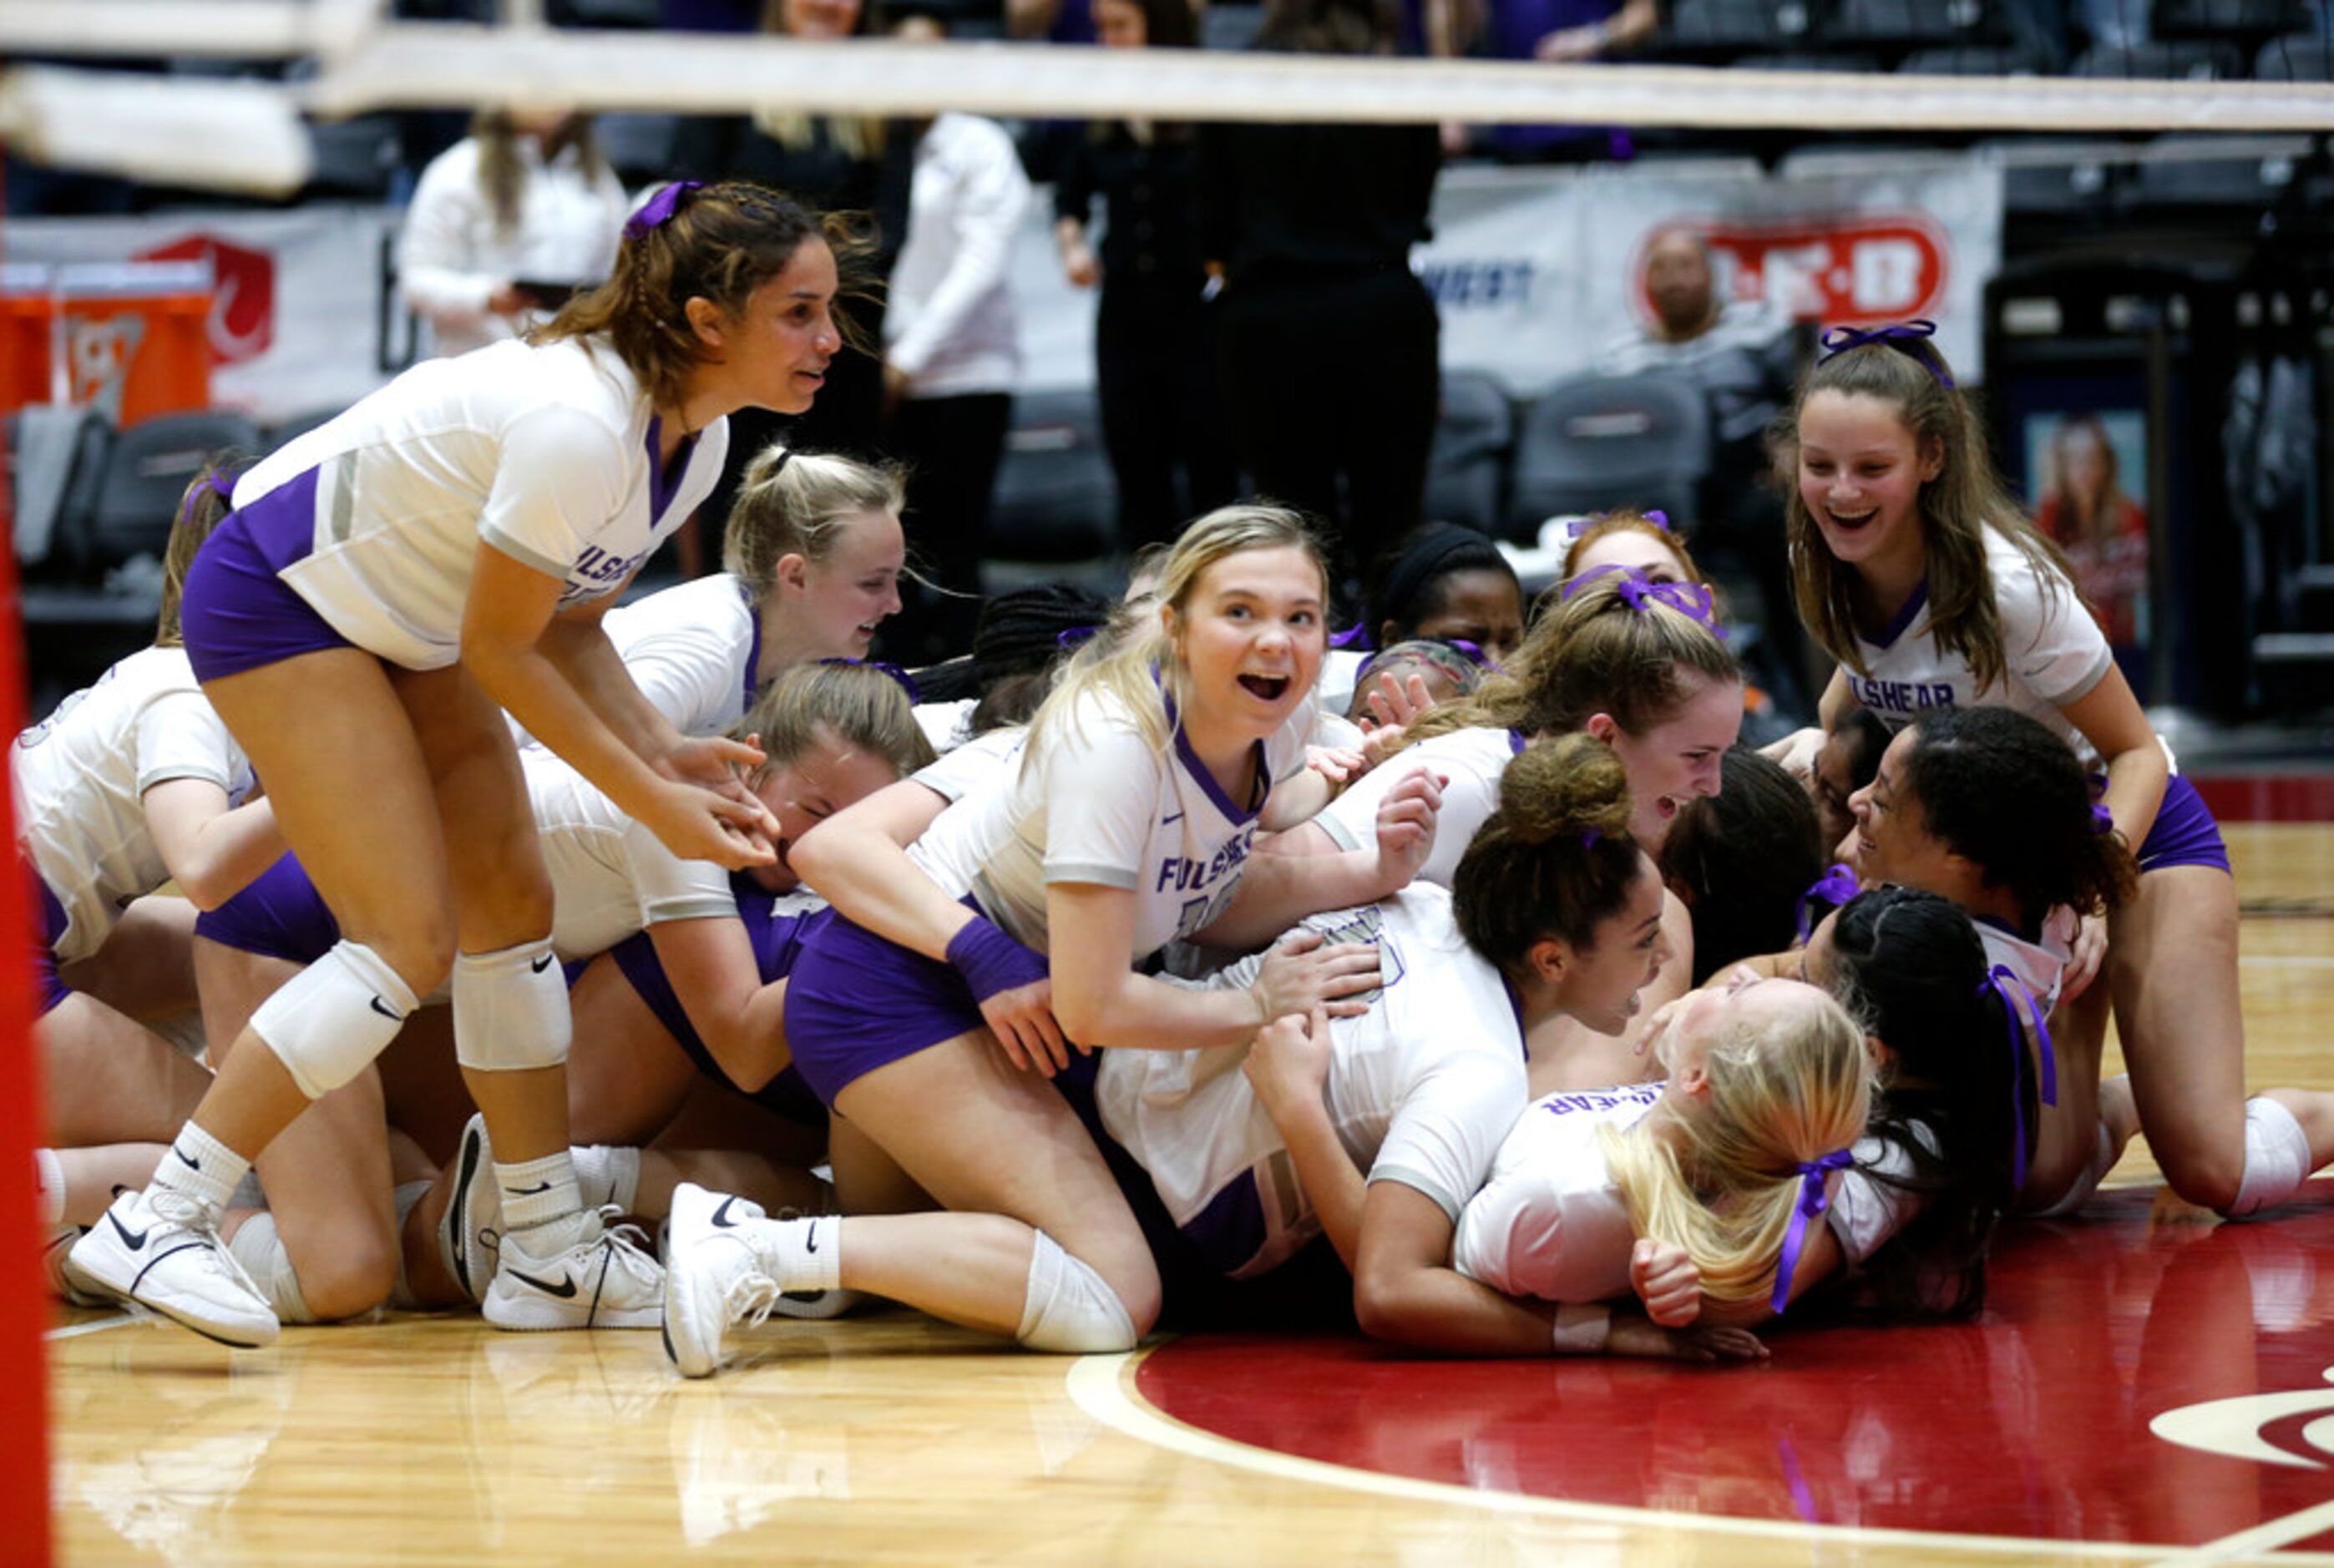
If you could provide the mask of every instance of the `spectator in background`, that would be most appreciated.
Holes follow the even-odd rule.
[[[1093,121],[1067,140],[1055,191],[1056,235],[1066,278],[1081,289],[1101,284],[1095,332],[1096,372],[1103,430],[1115,479],[1122,546],[1172,542],[1187,520],[1230,503],[1238,492],[1239,476],[1214,379],[1213,320],[1202,298],[1207,280],[1200,237],[1196,134],[1189,124],[1139,121]],[[1196,21],[1189,0],[1094,0],[1104,44],[1124,48],[1197,46]],[[1104,197],[1107,217],[1098,255],[1088,231],[1095,197]]]
[[[2118,457],[2103,420],[2094,412],[2069,415],[2055,428],[2050,439],[2048,488],[2036,510],[2037,525],[2064,549],[2078,588],[2113,647],[2128,649],[2140,642],[2148,585],[2149,524],[2146,510],[2120,486]]]
[[[1655,232],[1644,252],[1643,286],[1654,319],[1624,331],[1603,347],[1596,369],[1611,376],[1669,370],[1699,386],[1709,406],[1713,445],[1693,538],[1699,552],[1725,558],[1752,579],[1761,601],[1758,621],[1774,656],[1761,673],[1781,707],[1805,713],[1805,644],[1793,607],[1784,544],[1782,502],[1772,485],[1765,433],[1790,397],[1798,369],[1799,338],[1789,317],[1763,301],[1734,298],[1718,286],[1712,250],[1704,236],[1691,226],[1674,226]]]
[[[1658,21],[1655,0],[1473,0],[1481,8],[1481,53],[1500,59],[1569,64],[1600,61],[1628,50],[1654,33]],[[1492,128],[1487,137],[1490,149],[1504,161],[1520,162],[1630,158],[1634,150],[1625,131],[1610,127],[1571,125],[1504,125]],[[1437,45],[1433,9],[1428,9],[1428,40],[1436,53],[1446,52]]]
[[[913,162],[906,232],[894,268],[884,324],[884,384],[892,450],[910,466],[908,530],[916,563],[925,573],[886,648],[907,662],[929,662],[961,652],[970,640],[978,613],[982,558],[995,482],[1011,414],[1011,393],[1020,370],[1018,328],[1007,278],[1011,253],[1032,193],[1010,135],[993,120],[953,111],[909,127]],[[902,39],[930,42],[945,35],[937,19],[916,14],[894,29]]]
[[[747,115],[685,119],[675,142],[673,168],[690,178],[745,178],[778,189],[825,211],[867,216],[866,246],[854,260],[854,269],[873,286],[864,294],[838,301],[834,311],[848,347],[831,362],[827,381],[811,412],[797,418],[750,409],[733,416],[729,462],[700,515],[707,519],[727,518],[746,466],[774,439],[865,458],[882,450],[883,378],[873,350],[882,341],[884,308],[881,286],[894,266],[907,223],[909,174],[914,138],[876,118],[809,116],[785,103],[772,103]],[[876,32],[873,12],[859,0],[767,0],[759,8],[762,32],[808,41],[839,40]]]
[[[490,108],[474,117],[469,136],[434,159],[423,171],[405,216],[399,253],[400,284],[409,303],[429,324],[436,353],[449,356],[519,335],[555,312],[571,293],[607,277],[628,211],[627,193],[593,145],[590,116],[563,112],[530,113]]]
[[[1259,494],[1301,508],[1340,530],[1335,575],[1349,586],[1363,563],[1422,521],[1427,464],[1439,407],[1439,320],[1432,298],[1410,266],[1410,247],[1430,237],[1429,211],[1442,155],[1434,126],[1252,123],[1208,126],[1201,137],[1205,255],[1223,283],[1218,318],[1223,398],[1248,475]],[[1257,50],[1370,56],[1394,53],[1394,21],[1367,0],[1269,0]]]

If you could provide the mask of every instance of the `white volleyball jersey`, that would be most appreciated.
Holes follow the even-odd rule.
[[[685,736],[701,736],[725,734],[740,720],[755,698],[754,674],[761,651],[759,620],[741,582],[724,572],[674,586],[612,610],[603,622],[608,636],[641,693]]]
[[[969,728],[973,713],[979,705],[979,698],[963,698],[947,701],[918,703],[912,708],[913,717],[936,751],[944,755],[968,743],[972,737]]]
[[[910,850],[911,856],[952,897],[972,892],[985,913],[1016,938],[1042,952],[1047,949],[1046,887],[1053,882],[1093,883],[1128,890],[1138,897],[1131,961],[1138,961],[1211,922],[1228,906],[1254,838],[1258,815],[1272,785],[1302,770],[1313,712],[1308,701],[1270,739],[1255,743],[1258,763],[1252,798],[1238,802],[1226,795],[1176,728],[1164,753],[1154,749],[1116,699],[1098,693],[1080,702],[1022,764],[945,810]]]
[[[1861,1265],[1920,1212],[1927,1195],[1882,1180],[1876,1173],[1901,1178],[1912,1174],[1912,1159],[1900,1143],[1866,1135],[1850,1146],[1855,1164],[1837,1178],[1824,1216],[1849,1265]],[[1925,1122],[1909,1123],[1912,1133],[1932,1155],[1938,1151],[1937,1138]]]
[[[1008,726],[984,733],[940,755],[935,762],[911,775],[912,779],[952,803],[977,790],[1008,785],[1019,767],[1027,730],[1024,726]]]
[[[1610,1177],[1603,1140],[1603,1130],[1632,1128],[1652,1110],[1665,1087],[1659,1082],[1600,1091],[1554,1093],[1533,1101],[1497,1151],[1490,1178],[1462,1211],[1453,1245],[1452,1264],[1460,1272],[1509,1295],[1577,1304],[1628,1296],[1629,1269],[1635,1236],[1623,1196]]]
[[[1471,727],[1438,735],[1402,750],[1355,782],[1314,819],[1341,848],[1349,851],[1374,845],[1376,813],[1385,794],[1408,774],[1423,766],[1445,778],[1432,852],[1415,879],[1449,888],[1470,842],[1498,808],[1503,770],[1520,746],[1519,737],[1505,728]]]
[[[148,790],[169,780],[196,777],[217,784],[238,805],[254,787],[250,765],[198,687],[183,648],[148,648],[114,664],[92,686],[70,696],[46,719],[18,735],[10,759],[20,846],[66,912],[68,925],[54,951],[62,962],[89,956],[101,946],[129,903],[162,885],[169,877],[145,817],[141,798]]]
[[[669,480],[656,457],[661,425],[632,375],[612,351],[570,340],[535,348],[516,341],[415,366],[336,418],[291,441],[239,478],[234,493],[239,509],[314,473],[312,550],[283,570],[283,578],[333,628],[358,646],[410,669],[439,669],[457,662],[463,607],[481,541],[564,582],[562,609],[615,592],[711,490],[727,456],[727,420],[717,418],[683,448],[679,474]]]
[[[605,951],[649,926],[672,919],[735,917],[738,908],[725,870],[711,861],[681,860],[559,756],[543,748],[529,748],[520,756],[555,894],[554,947],[564,960],[584,959]]]
[[[1373,906],[1317,915],[1300,923],[1329,942],[1375,941],[1384,980],[1363,1015],[1331,1020],[1333,1051],[1326,1089],[1328,1111],[1345,1149],[1373,1181],[1397,1181],[1432,1198],[1454,1222],[1528,1099],[1524,1038],[1515,1000],[1499,971],[1465,946],[1443,890],[1417,884]],[[1225,1271],[1242,1277],[1275,1267],[1320,1232],[1317,1215],[1297,1180],[1283,1138],[1242,1072],[1244,1044],[1174,1052],[1118,1050],[1103,1053],[1095,1094],[1104,1126],[1148,1172],[1169,1215]],[[1254,980],[1261,955],[1250,957],[1205,984],[1210,989],[1244,986]]]
[[[1895,732],[1930,708],[1983,705],[2008,707],[2037,719],[2068,740],[2088,762],[2097,763],[2088,745],[2059,709],[2087,695],[2113,668],[2112,653],[2103,633],[2071,583],[2054,572],[2046,577],[2014,543],[1990,526],[1984,530],[1985,553],[1996,601],[2004,663],[2003,676],[1982,692],[1966,660],[1938,649],[1930,628],[1925,582],[1901,611],[1895,625],[1875,640],[1857,640],[1868,675],[1843,669],[1851,693]]]

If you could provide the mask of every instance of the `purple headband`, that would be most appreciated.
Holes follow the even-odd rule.
[[[1615,564],[1594,568],[1566,582],[1559,590],[1559,603],[1569,600],[1574,593],[1596,579],[1607,576],[1619,577],[1618,597],[1634,611],[1645,611],[1651,603],[1660,603],[1704,627],[1723,641],[1729,633],[1718,624],[1714,608],[1714,596],[1709,584],[1654,582],[1645,568]]]
[[[1850,1150],[1840,1150],[1795,1166],[1802,1187],[1779,1259],[1772,1308],[1779,1315],[1787,1309],[1791,1281],[1805,1244],[1808,1223],[1825,1211],[1829,1198],[1825,1183],[1829,1172],[1848,1168],[1854,1161]]]
[[[921,704],[924,698],[916,682],[902,667],[893,662],[880,660],[838,658],[826,658],[816,661],[823,666],[853,667],[876,669],[895,681],[906,694],[911,705]]]
[[[1859,347],[1876,344],[1906,354],[1925,369],[1945,390],[1956,390],[1956,382],[1934,355],[1918,352],[1914,345],[1935,336],[1935,322],[1921,318],[1867,329],[1842,326],[1827,330],[1819,339],[1826,361]]]
[[[1845,863],[1836,863],[1824,871],[1799,898],[1795,906],[1795,922],[1799,942],[1804,943],[1811,939],[1813,923],[1811,904],[1818,900],[1837,906],[1843,904],[1855,897],[1860,889],[1853,869]]]
[[[661,226],[673,216],[683,196],[702,188],[703,181],[681,180],[667,184],[648,199],[624,223],[622,233],[626,239],[637,241],[651,231]]]
[[[2057,1104],[2054,1046],[2039,1004],[2011,967],[1994,965],[1978,988],[1981,994],[1992,989],[2004,1002],[2012,1058],[2011,1087],[2014,1137],[2013,1189],[2022,1185],[2027,1169],[2028,1133],[2018,1086],[2026,1042],[2018,1020],[2019,1002],[2022,999],[2037,1030],[2040,1061],[2040,1100],[2045,1106]]]

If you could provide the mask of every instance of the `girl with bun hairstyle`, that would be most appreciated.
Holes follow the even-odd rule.
[[[1239,1278],[1264,1272],[1324,1231],[1350,1269],[1365,1252],[1380,1258],[1378,1273],[1355,1275],[1355,1303],[1365,1318],[1409,1286],[1395,1259],[1414,1269],[1440,1267],[1449,1254],[1452,1227],[1527,1100],[1527,1043],[1541,1023],[1564,1015],[1605,1036],[1619,1034],[1667,960],[1659,874],[1630,835],[1626,777],[1609,746],[1577,734],[1532,745],[1504,773],[1500,806],[1468,846],[1452,890],[1421,881],[1372,905],[1314,917],[1298,926],[1327,941],[1374,941],[1384,981],[1357,1016],[1293,1015],[1263,1031],[1253,1047],[1107,1054],[1095,1089],[1102,1123],[1147,1172],[1170,1217],[1212,1265]],[[1241,985],[1261,960],[1250,957],[1210,985]]]
[[[1639,846],[1656,852],[1673,818],[1688,801],[1719,793],[1722,756],[1738,737],[1742,714],[1741,678],[1734,659],[1706,620],[1708,599],[1699,590],[1619,572],[1590,578],[1541,616],[1513,657],[1463,700],[1439,707],[1412,722],[1394,762],[1365,774],[1314,818],[1273,839],[1275,854],[1348,852],[1369,842],[1376,811],[1402,775],[1423,766],[1443,781],[1437,834],[1420,877],[1449,888],[1461,856],[1499,801],[1499,779],[1513,756],[1533,740],[1582,732],[1609,745],[1626,771],[1633,804],[1630,830]],[[1535,1089],[1599,1086],[1638,1076],[1644,1064],[1626,1049],[1558,1025],[1571,1042],[1535,1063]],[[1666,939],[1677,962],[1669,991],[1647,996],[1648,1009],[1682,993],[1692,961],[1692,925],[1683,902],[1671,901],[1665,912]]]

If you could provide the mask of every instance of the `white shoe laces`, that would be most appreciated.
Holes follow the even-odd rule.
[[[159,1186],[148,1190],[147,1203],[158,1218],[186,1231],[204,1245],[204,1249],[227,1277],[249,1294],[254,1300],[265,1303],[266,1297],[217,1234],[218,1215],[198,1198]]]
[[[602,1207],[597,1212],[604,1228],[599,1244],[609,1252],[611,1266],[620,1264],[629,1275],[644,1284],[659,1284],[662,1277],[662,1267],[649,1250],[649,1237],[639,1226],[613,1223],[621,1217],[621,1209],[613,1204]]]
[[[759,1327],[771,1313],[779,1297],[776,1283],[767,1275],[750,1271],[731,1281],[724,1295],[725,1318],[730,1324],[749,1328]]]

